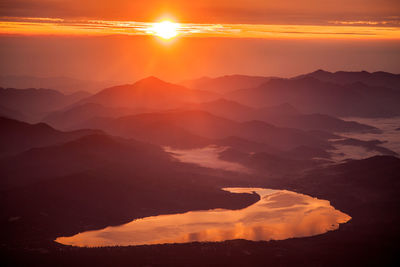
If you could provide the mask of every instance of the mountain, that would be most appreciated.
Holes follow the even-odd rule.
[[[265,116],[261,116],[263,120],[278,126],[291,127],[306,130],[322,130],[330,132],[361,132],[380,133],[381,131],[375,127],[353,121],[348,121],[337,118],[329,115],[321,114],[300,114],[291,116],[287,116],[271,115],[267,113]]]
[[[91,134],[65,143],[36,148],[0,160],[0,197],[2,205],[0,221],[5,230],[1,234],[1,239],[11,247],[22,245],[32,247],[53,244],[56,237],[76,233],[85,229],[97,229],[129,222],[133,219],[159,214],[174,213],[215,208],[244,208],[259,199],[255,194],[234,194],[221,190],[221,178],[203,175],[193,172],[199,168],[177,162],[159,147],[149,144],[108,136],[104,134]]]
[[[28,120],[25,115],[24,115],[20,112],[16,110],[8,108],[1,106],[0,107],[0,117],[3,117],[17,120],[22,121],[26,121]]]
[[[162,103],[164,97],[160,100],[156,97],[152,99],[143,100],[143,95],[136,97],[132,95],[137,93],[138,89],[123,89],[126,100],[121,100],[119,89],[115,89],[105,90],[112,96],[104,98],[103,104],[93,103],[97,101],[91,97],[78,104],[73,105],[69,108],[54,112],[45,117],[42,121],[61,129],[73,129],[86,120],[96,117],[110,117],[115,118],[121,116],[146,112],[153,112],[158,110],[153,107],[156,107],[161,110],[166,110],[178,107],[177,110],[202,110],[219,116],[238,121],[261,120],[278,126],[296,128],[307,130],[324,130],[336,132],[366,132],[378,131],[376,128],[358,123],[345,121],[325,114],[303,114],[290,104],[284,103],[268,107],[256,108],[244,105],[234,101],[221,98],[207,102],[197,103],[184,103],[179,100],[186,100],[179,97],[173,97],[173,105]],[[165,87],[165,83],[154,78],[142,81],[149,86],[149,93],[154,90],[150,88],[158,88],[161,86],[150,86],[149,84],[157,83]],[[173,93],[175,89],[164,89],[169,94],[178,94],[177,92]],[[112,100],[114,96],[118,96],[114,106]],[[127,100],[133,98],[137,100],[127,103]],[[138,99],[142,99],[144,102],[136,103]],[[135,106],[147,106],[142,108]],[[134,86],[135,88],[144,86]],[[179,94],[183,96],[184,92]]]
[[[118,118],[106,118],[96,117],[81,124],[79,128],[85,128],[100,129],[105,131],[110,134],[128,138],[133,138],[142,141],[164,146],[171,146],[177,148],[197,148],[206,146],[212,143],[209,139],[190,132],[164,119],[161,114],[144,113],[136,115],[126,116]]]
[[[288,103],[283,103],[281,104],[272,106],[268,106],[260,108],[258,112],[261,116],[274,117],[282,117],[280,116],[288,117],[302,115],[300,111],[292,105]]]
[[[159,111],[154,109],[144,108],[134,108],[112,107],[104,106],[100,104],[90,103],[86,103],[78,105],[74,105],[70,108],[57,111],[51,113],[42,120],[42,121],[51,125],[57,128],[66,130],[71,129],[76,129],[86,121],[98,117],[103,117],[114,118],[142,113],[153,113]],[[222,113],[230,114],[234,117],[241,118],[244,120],[251,118],[252,108],[244,106],[232,101],[227,101],[223,99],[219,99],[214,101],[198,104],[196,103],[184,104],[176,110],[204,110],[217,115],[221,115],[221,109],[226,111]]]
[[[115,118],[145,112],[149,112],[149,109],[131,108],[107,107],[100,104],[90,103],[85,103],[80,105],[75,105],[69,108],[58,111],[53,112],[48,115],[44,117],[42,121],[51,125],[59,129],[73,129],[84,122],[91,119],[95,117],[108,117]]]
[[[295,106],[303,113],[319,113],[336,116],[384,117],[387,117],[400,115],[400,108],[398,104],[400,100],[400,91],[394,89],[379,87],[371,87],[359,82],[352,84],[342,85],[321,81],[311,77],[304,77],[297,79],[273,79],[260,86],[255,88],[238,90],[225,95],[224,97],[248,106],[261,107],[277,105],[284,103],[288,103]]]
[[[8,76],[0,76],[0,87],[24,89],[29,88],[48,88],[56,90],[64,93],[65,94],[70,94],[81,91],[85,91],[87,92],[94,93],[119,83],[111,81],[94,81],[82,80],[66,77],[47,77],[21,76],[10,75]]]
[[[64,132],[58,131],[43,123],[35,124],[31,124],[7,118],[0,117],[0,157],[16,154],[32,148],[41,147],[66,142],[86,135],[101,132],[97,130],[81,130],[69,132]]]
[[[256,265],[273,265],[296,266],[306,261],[303,265],[321,266],[340,266],[346,258],[346,265],[392,265],[397,262],[398,224],[400,217],[398,212],[400,200],[399,189],[400,159],[393,157],[375,157],[367,159],[323,167],[303,174],[259,180],[255,176],[253,183],[260,187],[285,189],[315,197],[319,199],[329,201],[334,208],[352,216],[351,220],[334,231],[329,231],[322,235],[267,242],[255,242],[243,240],[233,240],[222,242],[197,242],[186,244],[92,248],[75,248],[51,243],[57,236],[70,236],[76,233],[125,223],[133,219],[162,214],[180,213],[191,208],[199,209],[207,209],[211,207],[243,207],[257,200],[254,195],[242,194],[223,194],[214,188],[200,185],[199,179],[185,176],[167,176],[171,183],[155,183],[151,190],[144,186],[143,179],[120,180],[114,181],[115,175],[101,177],[95,173],[88,173],[63,177],[1,193],[4,208],[1,215],[3,220],[2,242],[13,248],[7,251],[9,254],[20,248],[20,253],[14,252],[13,265],[28,265],[36,261],[50,265],[56,265],[64,261],[68,264],[96,263],[96,265],[116,265],[120,266],[149,264],[186,266],[193,265],[193,258],[198,266],[205,266],[212,262],[220,266],[239,266],[248,264],[249,260]],[[292,205],[291,201],[282,198],[282,202],[274,201],[271,205],[278,208],[282,205]],[[158,257],[154,261],[154,252],[158,253]],[[188,186],[188,181],[192,181],[192,187]],[[186,255],[179,258],[175,255]],[[27,254],[27,248],[31,248]]]
[[[382,146],[380,146],[386,142],[387,141],[373,140],[365,141],[352,138],[343,138],[345,139],[336,140],[331,143],[340,145],[351,146],[361,147],[367,150],[368,151],[373,151],[378,152],[379,155],[385,155],[398,156],[398,153],[395,152],[389,149]]]
[[[54,90],[46,89],[26,89],[0,88],[0,106],[9,109],[18,111],[26,117],[32,122],[41,119],[45,114],[65,107],[88,96],[90,94],[83,92],[78,92],[70,95],[66,95]]]
[[[320,162],[311,160],[310,158],[299,158],[297,159],[284,157],[264,152],[250,153],[243,153],[239,151],[232,149],[227,149],[221,153],[220,157],[221,159],[233,162],[237,162],[247,167],[252,170],[256,170],[259,174],[264,175],[285,175],[289,174],[296,175],[307,169],[315,168]]]
[[[106,169],[110,167],[121,169],[125,168],[134,169],[138,172],[144,168],[151,169],[151,166],[156,163],[158,168],[163,168],[172,161],[171,157],[160,148],[156,146],[131,140],[127,140],[107,135],[100,133],[83,136],[73,140],[48,146],[43,146],[30,149],[17,155],[0,160],[2,183],[8,185],[24,185],[37,182],[46,179],[69,175],[74,173],[87,171],[95,169]]]
[[[115,119],[105,118],[100,118],[94,119],[82,125],[82,127],[101,129],[111,134],[125,137],[129,137],[158,144],[173,146],[196,147],[201,147],[214,142],[218,139],[234,136],[256,142],[264,143],[280,149],[289,149],[301,145],[321,147],[329,147],[327,140],[313,136],[304,131],[290,128],[279,128],[261,121],[250,121],[242,123],[216,116],[204,111],[196,111],[173,111],[169,112],[140,114],[131,116],[127,116]]]
[[[378,128],[352,121],[347,121],[323,114],[303,114],[290,104],[286,103],[274,106],[259,108],[254,108],[240,104],[237,102],[224,99],[219,99],[214,101],[203,103],[186,105],[183,109],[203,110],[211,113],[215,115],[242,122],[252,120],[259,120],[281,127],[285,127],[296,128],[306,130],[322,130],[332,132],[379,132]]]
[[[299,76],[294,78],[295,79],[306,77],[312,77],[321,81],[329,82],[334,83],[345,85],[346,84],[350,84],[358,82],[361,82],[367,85],[375,87],[383,87],[395,89],[400,90],[400,74],[394,74],[380,71],[371,73],[366,71],[354,72],[339,71],[334,73],[322,70],[317,70],[317,71]]]
[[[246,153],[262,152],[266,152],[274,154],[278,154],[282,153],[281,151],[277,149],[270,145],[263,143],[251,141],[246,139],[234,136],[230,136],[230,137],[223,138],[218,140],[215,140],[215,144],[221,146],[229,147],[233,148],[238,151]]]
[[[217,94],[205,91],[188,89],[180,85],[177,85],[165,82],[155,77],[148,77],[137,82],[131,85],[124,85],[108,88],[86,99],[82,100],[82,103],[95,103],[111,107],[138,108],[166,109],[178,107],[184,103],[189,102],[201,102],[208,101],[218,98]]]
[[[270,79],[270,77],[255,76],[237,75],[228,75],[215,78],[211,78],[205,77],[197,79],[191,80],[187,80],[181,83],[183,85],[189,88],[199,90],[204,90],[217,93],[222,94],[228,93],[236,90],[256,87],[264,83]]]
[[[254,119],[254,114],[257,110],[255,108],[241,104],[237,102],[229,100],[223,98],[219,98],[219,99],[207,102],[199,103],[190,103],[183,106],[181,108],[182,111],[187,110],[200,110],[208,112],[218,116],[238,121],[245,121],[249,120]]]

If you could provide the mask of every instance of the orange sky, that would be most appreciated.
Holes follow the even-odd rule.
[[[289,24],[285,25],[273,24],[225,24],[221,23],[217,24],[193,23],[179,23],[178,30],[181,37],[220,37],[243,38],[318,38],[365,39],[400,39],[400,25],[396,25],[395,22],[388,23],[387,21],[330,21],[323,25],[293,25]],[[39,18],[3,17],[3,21],[0,20],[0,34],[46,35],[147,35],[152,26],[153,22],[117,21],[93,20],[69,20],[61,18]]]
[[[288,1],[274,0],[201,0],[196,1],[178,0],[148,0],[144,1],[126,0],[42,0],[2,0],[0,4],[0,16],[29,17],[52,17],[88,19],[115,20],[144,21],[144,22],[153,21],[161,14],[166,13],[174,14],[180,22],[203,23],[246,23],[269,24],[323,24],[327,21],[336,20],[349,20],[353,21],[366,20],[372,21],[398,19],[400,14],[400,2],[396,0],[295,0]]]
[[[1,0],[0,8],[0,75],[11,74],[21,75],[54,76],[63,75],[86,79],[131,81],[149,75],[156,75],[168,80],[178,80],[206,75],[211,76],[237,73],[261,75],[291,76],[320,68],[330,70],[381,70],[400,73],[400,0],[298,0],[294,1],[260,0],[213,0],[193,1],[175,0],[171,1],[159,0],[138,1],[124,0]],[[166,15],[180,23],[179,37],[172,41],[165,43],[156,38],[148,37],[148,28]]]

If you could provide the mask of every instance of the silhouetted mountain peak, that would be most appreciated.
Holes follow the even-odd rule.
[[[373,74],[383,76],[390,76],[395,75],[397,74],[388,73],[390,72],[381,71],[377,71],[372,73]],[[399,75],[398,73],[397,76]]]
[[[320,74],[318,75],[323,74],[331,74],[331,72],[326,71],[322,69],[319,69],[315,71],[310,74]]]
[[[147,77],[138,81],[133,85],[138,86],[144,86],[148,87],[159,86],[166,86],[171,85],[171,84],[160,79],[154,76],[150,76],[148,77]]]
[[[86,99],[82,102],[91,102],[100,104],[111,107],[138,108],[145,108],[166,109],[175,108],[181,106],[185,103],[192,102],[201,102],[213,100],[218,97],[216,94],[200,90],[192,90],[180,85],[166,82],[153,76],[151,76],[144,79],[140,80],[133,84],[117,86],[105,89],[93,96]]]

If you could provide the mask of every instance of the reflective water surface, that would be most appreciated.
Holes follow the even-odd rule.
[[[340,223],[345,223],[352,218],[330,205],[329,201],[319,199],[306,195],[284,190],[275,190],[259,188],[225,188],[224,190],[234,193],[250,193],[254,192],[260,195],[260,200],[249,207],[239,210],[216,209],[203,211],[194,211],[178,214],[153,216],[135,220],[129,223],[119,226],[84,232],[70,237],[60,237],[55,240],[61,244],[85,247],[117,246],[174,243],[182,243],[198,241],[220,241],[238,239],[243,239],[256,241],[265,240],[280,240],[295,237],[302,237],[320,234],[337,229]]]

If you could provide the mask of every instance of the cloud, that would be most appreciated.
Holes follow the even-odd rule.
[[[262,24],[212,24],[190,23],[180,23],[178,30],[180,36],[187,37],[218,37],[241,38],[259,38],[263,39],[268,38],[317,38],[321,39],[332,38],[341,38],[345,39],[354,38],[395,39],[400,39],[400,27],[390,27],[381,22],[359,21],[355,22],[343,21],[335,21],[328,25],[284,25]],[[154,23],[149,22],[106,20],[80,20],[74,19],[52,18],[18,17],[4,17],[0,19],[0,34],[48,35],[150,35],[153,27]]]
[[[106,0],[2,0],[0,4],[0,16],[37,17],[52,17],[88,19],[113,20],[152,21],[166,13],[171,14],[182,22],[205,23],[250,23],[273,24],[320,24],[328,21],[375,21],[379,18],[397,16],[400,11],[400,1],[396,0],[297,0],[293,1],[263,0],[201,0],[197,1],[177,0],[149,0],[145,1],[117,0],[112,1]]]

